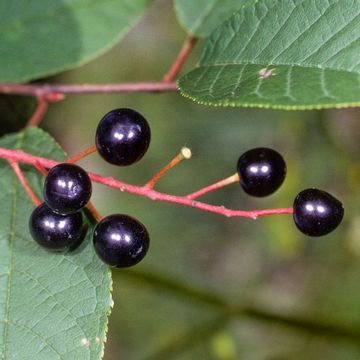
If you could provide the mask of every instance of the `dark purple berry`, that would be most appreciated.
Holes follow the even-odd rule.
[[[121,166],[126,166],[137,162],[143,157],[149,147],[151,135],[150,128],[147,122],[143,116],[134,110],[124,108],[112,110],[101,119],[96,132],[96,144],[99,154],[109,163]]]
[[[87,173],[80,167],[76,165],[67,163],[62,163],[50,169],[49,173],[46,177],[44,187],[44,198],[46,203],[56,212],[63,214],[68,214],[76,212],[83,208],[88,202],[91,196],[92,190],[92,186],[91,181]]]
[[[293,215],[295,223],[299,230],[305,234],[311,236],[323,236],[333,231],[342,221],[344,213],[344,209],[342,203],[327,192],[316,189],[306,189],[298,194],[295,199],[293,207],[294,211]]]
[[[286,164],[282,156],[277,152],[268,148],[255,148],[246,152],[239,158],[237,166],[237,171],[240,178],[240,183],[245,192],[252,196],[261,197],[267,196],[275,192],[280,187],[284,180],[286,175]]]
[[[56,213],[44,203],[36,208],[32,213],[29,222],[29,229],[32,237],[40,246],[53,250],[65,250],[79,243],[80,239],[84,236],[83,227],[83,220],[81,212],[67,215],[62,215]]]
[[[133,266],[143,259],[147,252],[149,247],[149,235],[144,225],[134,218],[127,215],[119,214],[115,214],[106,217],[99,222],[95,228],[93,238],[95,250],[99,257],[106,263],[112,266],[120,268]]]

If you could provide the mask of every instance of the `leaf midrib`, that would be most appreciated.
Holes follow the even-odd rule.
[[[3,351],[2,358],[6,360],[7,348],[7,342],[9,321],[8,317],[10,305],[11,289],[12,278],[13,270],[12,272],[13,263],[14,243],[15,235],[16,217],[17,199],[17,195],[18,183],[15,174],[13,174],[13,187],[14,191],[12,193],[12,206],[10,226],[9,239],[9,255],[8,268],[9,270],[7,276],[6,297],[4,313],[4,318],[3,325],[4,323],[3,338]],[[20,137],[16,144],[15,148],[17,149],[21,148],[24,138],[24,133],[21,133]]]

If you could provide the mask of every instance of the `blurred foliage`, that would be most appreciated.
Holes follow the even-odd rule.
[[[151,249],[145,260],[133,271],[113,270],[115,307],[111,316],[105,359],[143,360],[154,359],[181,360],[204,359],[211,360],[360,359],[360,346],[356,339],[303,329],[286,327],[276,322],[267,322],[237,313],[229,313],[211,300],[214,296],[229,305],[249,304],[285,315],[338,324],[360,331],[360,229],[360,161],[359,157],[360,113],[357,109],[304,112],[214,108],[197,105],[176,94],[103,95],[69,96],[65,101],[51,105],[43,125],[71,155],[92,145],[97,122],[104,113],[116,107],[133,107],[145,115],[151,124],[153,137],[149,151],[141,162],[129,168],[116,168],[105,163],[96,155],[81,162],[85,168],[137,184],[144,183],[185,145],[192,148],[194,157],[171,171],[158,186],[159,190],[176,194],[185,194],[234,173],[237,159],[241,153],[254,146],[270,146],[280,151],[288,162],[288,176],[284,185],[275,195],[264,199],[248,198],[237,184],[205,196],[204,200],[234,208],[249,209],[291,206],[294,197],[299,191],[308,187],[319,187],[332,193],[344,202],[346,211],[344,222],[337,231],[323,238],[307,238],[297,231],[290,216],[276,216],[257,220],[229,219],[172,204],[157,203],[95,185],[93,200],[102,214],[127,213],[139,218],[147,227],[151,235]],[[66,83],[114,82],[161,79],[176,55],[186,34],[177,24],[170,1],[157,0],[140,24],[114,49],[80,69],[67,72],[51,80]],[[188,70],[196,63],[202,46],[201,41],[185,66]]]
[[[35,109],[36,103],[33,99],[28,97],[18,96],[0,95],[0,120],[1,124],[0,131],[0,136],[1,136],[7,133],[16,131],[22,128],[26,123]]]

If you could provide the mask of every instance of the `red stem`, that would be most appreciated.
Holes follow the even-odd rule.
[[[133,83],[103,84],[69,84],[71,85],[63,84],[14,84],[0,83],[0,93],[8,94],[34,96],[37,97],[46,94],[48,95],[53,94],[85,94],[108,93],[122,93],[145,92],[156,92],[177,91],[178,89],[177,84],[173,82],[135,82]]]
[[[41,164],[37,163],[33,164],[34,167],[39,170],[39,172],[45,176],[47,176],[48,172],[48,170],[44,168]]]
[[[26,127],[30,127],[33,126],[35,127],[39,125],[45,114],[48,108],[48,103],[45,97],[46,96],[39,95],[41,96],[37,96],[37,106],[33,114],[26,124]]]
[[[102,220],[102,217],[96,208],[90,200],[89,203],[88,202],[87,207],[95,219],[99,222]]]
[[[64,98],[63,94],[56,93],[50,92],[52,93],[41,94],[35,95],[37,100],[37,106],[33,114],[29,120],[28,121],[26,127],[35,127],[39,125],[45,115],[47,111],[49,102],[56,102],[64,99]]]
[[[182,160],[191,158],[191,151],[189,148],[183,147],[185,148],[182,148],[179,154],[174,158],[165,166],[151,179],[143,186],[149,189],[152,189],[155,185],[170,169],[174,167],[182,161]]]
[[[187,196],[188,198],[193,199],[197,198],[205,194],[221,188],[223,187],[239,181],[239,177],[237,173],[236,174],[217,182],[213,184],[203,188],[195,192],[188,195]]]
[[[75,163],[85,157],[95,152],[97,152],[97,148],[95,145],[91,147],[76,155],[72,157],[67,160],[67,163]]]
[[[190,199],[185,196],[177,196],[165,194],[143,186],[132,185],[116,180],[111,177],[104,177],[98,174],[93,173],[89,173],[90,178],[95,182],[100,183],[113,188],[130,193],[144,196],[153,200],[175,203],[199,209],[205,211],[223,215],[229,217],[242,217],[255,219],[262,216],[277,214],[293,214],[293,208],[274,209],[247,211],[228,209],[222,206],[211,205]],[[58,164],[58,162],[29,154],[19,150],[12,150],[0,148],[0,157],[11,161],[27,163],[36,166],[37,163],[46,168],[50,168]]]
[[[9,160],[9,163],[20,182],[23,186],[26,191],[36,206],[38,206],[42,203],[40,201],[34,193],[27,182],[19,166],[18,162],[17,162],[13,160]]]
[[[176,59],[163,79],[164,82],[169,82],[173,81],[181,70],[186,60],[190,54],[193,48],[197,41],[197,38],[193,37],[188,37],[184,42],[182,47]]]

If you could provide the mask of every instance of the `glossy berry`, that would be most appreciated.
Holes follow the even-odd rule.
[[[74,164],[62,163],[50,169],[49,173],[46,177],[44,187],[44,198],[46,203],[55,211],[61,214],[68,214],[76,212],[83,208],[88,202],[91,196],[92,190],[91,180],[86,172],[80,167]]]
[[[267,196],[275,192],[280,187],[284,180],[286,175],[286,164],[282,156],[277,152],[268,148],[255,148],[246,152],[239,158],[237,166],[237,171],[240,178],[240,183],[245,192],[252,196],[261,197]]]
[[[96,145],[99,153],[104,159],[110,163],[121,166],[125,166],[130,165],[138,161],[143,157],[149,146],[151,135],[150,128],[147,122],[143,116],[134,110],[124,108],[122,109],[116,109],[108,113],[101,119],[96,132]]]
[[[144,225],[142,224],[134,218],[127,215],[119,214],[107,216],[96,225],[94,232],[93,241],[96,253],[106,263],[112,266],[120,268],[133,266],[143,259],[147,252],[149,247],[149,235]]]
[[[299,230],[305,234],[311,236],[323,236],[333,231],[342,221],[344,213],[344,209],[342,203],[327,192],[316,189],[306,189],[298,194],[295,199],[293,207],[294,211],[293,215],[295,223]]]
[[[62,215],[56,213],[44,203],[36,208],[32,213],[29,222],[29,230],[34,240],[40,245],[48,249],[55,250],[65,250],[77,244],[84,235],[83,230],[83,220],[81,212],[67,215]]]

